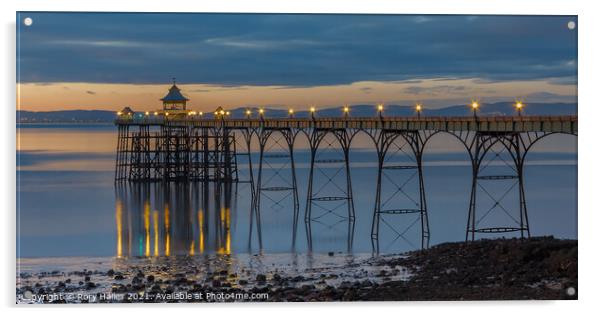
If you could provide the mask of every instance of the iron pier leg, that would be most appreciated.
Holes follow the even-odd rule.
[[[348,222],[347,229],[347,251],[352,251],[355,219],[355,214],[351,176],[349,161],[350,141],[350,137],[347,130],[343,129],[329,129],[327,130],[314,130],[311,135],[310,140],[310,149],[311,157],[306,206],[305,218],[308,241],[308,248],[313,249],[311,231],[311,226],[315,223],[326,225],[331,231],[332,228],[345,220]],[[340,149],[343,157],[326,157],[323,159],[318,156],[324,155],[320,146],[322,142],[327,142],[329,147],[322,147],[326,154],[334,152],[340,155],[339,151]],[[336,164],[336,172],[331,175],[327,175],[323,170],[322,164]],[[320,178],[315,179],[316,171],[322,174],[322,178],[327,178],[325,183],[318,185],[318,190],[314,193],[314,183],[320,183]],[[323,212],[315,216],[311,215],[314,204]],[[339,214],[341,208],[346,206],[346,215]],[[337,185],[337,180],[346,182],[344,186]],[[336,176],[343,172],[345,173],[343,180]],[[333,219],[337,220],[334,224],[330,225],[327,221]],[[325,138],[329,136],[335,137],[331,142]],[[334,142],[339,144],[341,148],[333,147]]]
[[[289,152],[291,168],[292,181],[293,199],[294,206],[293,213],[294,218],[293,221],[293,237],[292,235],[293,240],[292,245],[294,250],[296,243],[297,230],[299,213],[299,199],[297,187],[297,183],[295,167],[294,156],[294,144],[291,138],[288,145],[289,147]]]
[[[510,233],[518,232],[521,238],[530,237],[530,232],[524,188],[524,177],[523,173],[524,159],[521,149],[521,134],[514,132],[476,132],[474,141],[471,148],[472,164],[472,184],[466,235],[466,241],[475,240],[477,234]],[[484,227],[481,221],[496,210],[502,210],[515,224]],[[502,200],[517,187],[516,191],[518,195],[518,220],[513,216],[507,208],[502,205]],[[493,202],[492,206],[477,219],[477,193],[481,192]],[[511,186],[499,196],[492,193],[491,187],[479,183],[492,181],[502,182],[513,181]],[[488,170],[494,168],[489,166],[496,160],[506,163],[502,167],[506,169],[505,173],[493,174]],[[505,161],[502,154],[509,154],[511,162]],[[501,150],[495,150],[495,145],[501,145]]]
[[[310,252],[313,251],[313,243],[311,229],[311,215],[312,207],[313,185],[313,181],[315,161],[316,149],[311,145],[310,152],[310,168],[309,173],[307,194],[306,207],[304,217],[306,228],[306,234],[308,245],[308,249]]]
[[[378,253],[380,249],[379,238],[381,221],[396,235],[396,239],[403,238],[412,248],[417,246],[404,236],[412,227],[420,222],[420,249],[425,249],[429,247],[430,239],[430,230],[423,170],[422,155],[425,143],[425,137],[419,130],[413,131],[382,131],[377,140],[378,162],[376,193],[371,235],[373,251]],[[387,219],[394,215],[414,215],[418,216],[402,231],[398,231]],[[398,183],[398,178],[389,176],[386,172],[408,172],[404,170],[413,171],[404,183]],[[386,197],[383,202],[383,181],[386,177],[395,190],[385,195]],[[417,176],[416,184],[413,190],[418,192],[413,194],[407,193],[405,187]],[[398,155],[403,159],[397,162],[393,160],[399,152],[406,155]],[[394,142],[398,139],[403,140],[403,145],[399,145]],[[410,207],[404,208],[402,203],[409,203]],[[403,150],[407,146],[411,152]],[[410,159],[409,163],[403,160]],[[385,208],[388,204],[392,207]]]
[[[262,182],[263,164],[265,145],[266,144],[260,140],[260,145],[259,166],[257,182],[257,188],[255,198],[253,203],[255,210],[256,222],[259,245],[260,249],[263,249],[262,242],[261,224],[260,205],[260,201],[262,193]]]
[[[375,203],[373,215],[371,234],[371,239],[373,251],[379,254],[379,228],[380,222],[381,200],[382,174],[383,162],[383,158],[379,152],[379,158],[377,174],[377,180],[375,198]]]
[[[420,192],[420,208],[422,239],[421,249],[425,249],[429,247],[430,239],[430,228],[428,216],[428,211],[426,197],[426,193],[424,183],[423,169],[422,158],[422,152],[418,157],[419,188]]]

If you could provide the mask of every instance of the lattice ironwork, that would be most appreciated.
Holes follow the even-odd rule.
[[[324,130],[317,129],[310,136],[310,166],[305,215],[305,220],[307,232],[308,247],[311,251],[313,244],[312,223],[326,227],[325,231],[332,232],[336,230],[340,224],[347,223],[347,245],[348,251],[352,250],[355,222],[355,211],[351,178],[349,155],[352,133],[346,129]]]
[[[476,234],[507,233],[519,232],[521,237],[530,237],[530,231],[523,179],[524,153],[528,148],[523,146],[524,142],[520,133],[476,133],[472,145],[472,168],[473,172],[470,202],[466,233],[466,240],[474,240]],[[517,200],[519,202],[514,205],[510,205]]]
[[[381,224],[389,230],[394,236],[393,240],[389,242],[389,247],[399,240],[405,241],[410,247],[423,249],[428,247],[430,238],[430,229],[428,219],[426,196],[422,168],[422,154],[426,141],[431,134],[418,131],[383,131],[377,137],[378,169],[375,206],[372,227],[372,245],[376,253],[380,251],[380,233]],[[419,247],[414,243],[409,235],[416,226],[419,231]],[[397,216],[393,215],[405,215],[409,220],[400,225],[393,222]]]
[[[151,125],[138,125],[136,130],[125,125],[120,125],[118,131],[115,181],[122,181],[126,180],[135,181],[218,181],[235,182],[239,181],[238,156],[245,153],[238,153],[234,133],[231,129],[225,128],[183,126],[179,125],[169,125],[160,126],[158,131],[153,130]]]
[[[292,246],[294,247],[296,243],[297,228],[298,222],[299,204],[293,147],[294,145],[295,133],[290,129],[263,129],[259,135],[259,166],[254,204],[255,208],[259,243],[261,248],[263,245],[261,235],[261,214],[266,205],[271,212],[284,212],[289,210],[286,206],[286,201],[292,201],[292,219],[293,223],[292,236]]]

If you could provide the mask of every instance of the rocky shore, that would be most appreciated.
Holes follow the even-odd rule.
[[[359,260],[346,261],[340,265],[311,266],[302,269],[290,268],[286,265],[256,269],[252,265],[226,269],[222,269],[216,264],[214,269],[191,262],[175,266],[168,264],[134,264],[107,270],[85,270],[68,272],[54,271],[31,274],[23,273],[17,276],[17,303],[174,302],[216,302],[351,301],[449,300],[550,299],[577,299],[577,240],[557,240],[551,237],[539,237],[527,240],[513,239],[482,240],[469,243],[444,243],[425,250],[394,256],[380,256]]]
[[[368,289],[359,289],[353,292],[353,299],[364,300],[486,300],[577,299],[577,240],[559,240],[548,236],[526,240],[510,239],[482,240],[470,243],[448,243],[435,246],[423,252],[412,252],[408,257],[386,261],[385,265],[401,265],[407,267],[416,274],[407,282],[387,282]]]

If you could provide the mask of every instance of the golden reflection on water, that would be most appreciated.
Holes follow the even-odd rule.
[[[204,224],[203,215],[203,211],[202,209],[197,212],[197,213],[199,232],[199,251],[201,254],[204,253],[205,246],[204,227],[203,222]]]
[[[164,252],[165,256],[169,257],[171,253],[170,248],[170,218],[169,205],[166,203],[164,206],[164,210],[165,240],[165,248],[164,246],[165,251]]]
[[[123,236],[122,238],[123,233],[122,218],[123,213],[122,209],[123,207],[123,203],[119,198],[116,202],[116,228],[117,234],[117,258],[121,258],[123,254],[122,242],[123,244]]]
[[[153,212],[153,224],[154,244],[154,256],[157,257],[159,256],[159,222],[158,224],[159,218],[159,213],[156,209]]]
[[[117,257],[146,257],[193,256],[207,252],[223,254],[231,254],[232,250],[231,221],[232,217],[230,208],[231,190],[215,189],[213,183],[209,185],[185,184],[130,184],[118,185],[116,192],[116,206],[115,211],[117,230]],[[124,243],[125,236],[136,241],[139,246],[133,248]],[[209,189],[218,194],[208,194]],[[160,245],[164,246],[162,252]],[[214,210],[212,215],[210,210]]]
[[[148,257],[150,256],[150,203],[149,201],[145,201],[144,206],[144,220],[145,240],[145,256]]]

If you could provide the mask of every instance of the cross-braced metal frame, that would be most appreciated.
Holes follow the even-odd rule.
[[[272,210],[278,211],[284,208],[285,201],[292,197],[293,208],[292,247],[296,245],[296,240],[299,211],[299,201],[294,156],[294,142],[296,134],[294,130],[289,128],[267,128],[262,130],[258,133],[259,143],[259,166],[255,199],[253,203],[255,206],[258,236],[260,247],[264,246],[263,245],[261,234],[261,222],[262,202],[264,198],[268,200]],[[283,174],[283,172],[287,172],[290,178]]]
[[[395,235],[394,241],[402,239],[414,246],[407,235],[411,228],[420,223],[420,231],[421,249],[428,248],[430,237],[430,230],[428,218],[426,196],[423,173],[422,155],[427,141],[434,133],[433,131],[421,131],[417,130],[409,131],[381,130],[376,137],[378,164],[375,204],[371,232],[373,249],[377,252],[381,251],[379,238],[381,223],[390,229]],[[401,230],[390,223],[390,218],[394,215],[417,215]],[[383,188],[386,181],[394,189],[385,197]],[[401,155],[401,159],[394,158]],[[407,188],[413,184],[414,188]]]
[[[355,211],[351,178],[349,155],[353,131],[342,128],[340,129],[314,129],[309,139],[310,151],[310,164],[305,215],[309,251],[313,250],[312,223],[322,224],[330,231],[340,224],[347,222],[347,248],[350,252],[352,248],[355,224]],[[341,214],[340,209],[346,207],[346,214]],[[341,174],[344,174],[344,184],[341,186]],[[318,209],[318,214],[311,213],[314,207]],[[314,189],[314,183],[318,185]]]
[[[470,155],[472,168],[472,181],[466,230],[466,241],[475,240],[477,234],[518,233],[522,238],[531,236],[524,184],[524,169],[526,155],[535,143],[547,136],[559,132],[464,132],[466,133],[454,133],[463,143]],[[496,225],[486,224],[486,220],[497,213],[504,215],[507,225]],[[518,201],[512,201],[511,196],[517,196]],[[485,199],[478,200],[479,195],[484,195]],[[516,203],[515,207],[509,206],[512,202]],[[501,223],[500,218],[494,221]]]
[[[233,129],[225,128],[188,126],[184,125],[163,125],[156,128],[149,124],[140,124],[133,127],[121,124],[118,129],[117,154],[116,161],[115,178],[117,182],[126,180],[147,182],[152,181],[188,181],[239,182],[238,156],[248,153],[238,151]],[[246,178],[245,182],[251,181]]]

